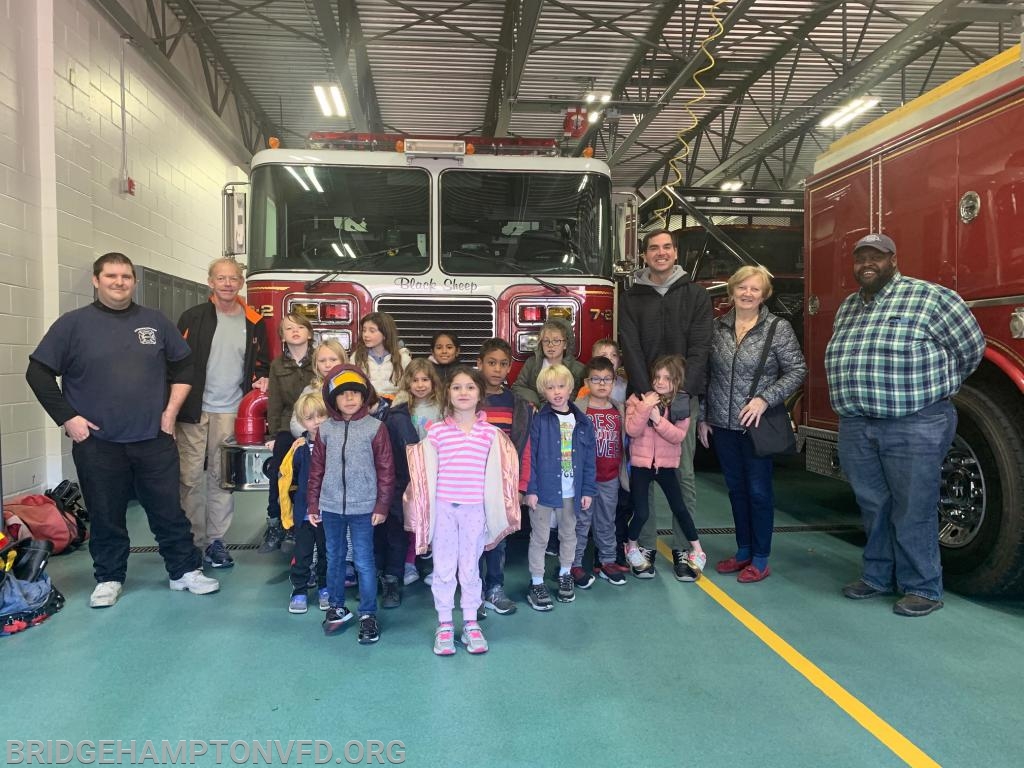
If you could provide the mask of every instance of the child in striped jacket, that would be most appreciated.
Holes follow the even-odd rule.
[[[434,569],[431,586],[439,623],[435,632],[434,653],[438,655],[455,654],[453,614],[456,585],[460,586],[463,627],[461,640],[470,654],[485,653],[489,648],[477,620],[483,593],[478,563],[485,548],[491,548],[520,526],[518,459],[515,447],[499,428],[489,423],[482,409],[485,395],[485,383],[479,371],[460,365],[452,371],[442,393],[442,420],[429,424],[425,439],[407,448],[410,479],[404,498],[406,528],[414,533],[417,551],[423,553],[432,544]]]

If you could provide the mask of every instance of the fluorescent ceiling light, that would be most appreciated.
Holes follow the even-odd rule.
[[[356,259],[357,258],[354,252],[349,244],[346,241],[343,245],[345,250],[352,259]]]
[[[340,88],[337,84],[330,87],[330,92],[336,115],[343,118],[346,114],[346,110]]]
[[[335,252],[340,259],[343,255],[340,248],[337,243],[332,243],[332,247]]]
[[[317,192],[322,194],[324,191],[315,174],[315,169],[311,166],[305,166],[304,170],[310,182],[316,190]]]
[[[721,191],[737,191],[742,188],[743,184],[742,180],[734,180],[732,181],[723,182],[720,186]]]
[[[335,84],[313,84],[314,93],[324,116],[330,117],[332,116],[345,117],[347,113],[344,101],[340,87]]]
[[[304,191],[310,191],[309,187],[292,166],[285,166],[286,170],[292,175],[299,184]]]
[[[588,122],[592,124],[597,122],[600,117],[600,111],[590,111],[588,114]]]
[[[836,110],[819,123],[819,127],[826,128],[830,127],[837,128],[844,126],[865,112],[879,105],[880,99],[872,97],[863,97],[854,99]]]
[[[314,93],[324,116],[332,116],[332,111],[331,106],[324,86],[320,85],[314,85],[313,87]]]

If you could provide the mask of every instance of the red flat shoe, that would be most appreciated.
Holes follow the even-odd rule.
[[[751,564],[747,566],[741,571],[737,577],[737,581],[741,583],[752,583],[761,581],[771,574],[770,566],[766,565],[763,572]]]
[[[752,559],[738,560],[734,557],[720,561],[716,564],[715,568],[718,573],[725,574],[733,573],[741,571],[752,563]]]

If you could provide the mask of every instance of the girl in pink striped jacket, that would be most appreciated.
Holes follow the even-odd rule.
[[[431,586],[439,621],[433,649],[438,656],[455,654],[453,612],[457,576],[464,625],[460,640],[470,654],[484,653],[489,649],[476,617],[483,597],[478,563],[485,548],[489,549],[520,527],[518,461],[515,447],[499,428],[489,424],[482,409],[485,395],[485,383],[479,371],[461,366],[453,369],[442,393],[442,420],[429,424],[425,439],[407,448],[410,480],[404,496],[406,529],[414,532],[417,552],[424,553],[428,545],[433,547],[433,581]]]

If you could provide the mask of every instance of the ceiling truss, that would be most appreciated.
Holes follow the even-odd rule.
[[[616,185],[644,193],[666,183],[702,187],[737,178],[750,188],[795,190],[819,153],[836,137],[816,127],[821,116],[847,99],[871,91],[889,110],[1014,44],[1020,37],[1024,0],[744,0],[684,2],[672,0],[146,0],[127,11],[129,0],[91,0],[181,92],[190,97],[223,144],[236,155],[255,152],[272,134],[297,147],[311,130],[561,138],[561,112],[582,105],[586,91],[608,92],[611,98],[582,136],[563,140],[563,154],[579,155],[589,146],[612,167]],[[317,81],[338,83],[344,93],[348,115],[340,120],[319,115],[310,87]],[[186,49],[201,62],[201,82],[189,82],[179,65]],[[693,76],[709,62],[701,46],[717,59],[714,67],[700,76],[707,93],[699,92]],[[713,40],[712,6],[724,31]]]

